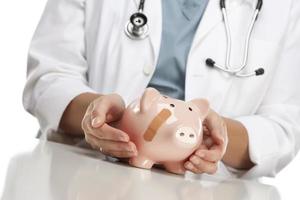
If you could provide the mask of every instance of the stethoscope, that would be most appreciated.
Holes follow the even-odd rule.
[[[245,47],[243,60],[243,64],[239,67],[232,67],[230,64],[231,53],[232,47],[231,33],[230,29],[227,15],[227,11],[225,3],[225,0],[220,0],[220,5],[224,21],[226,32],[227,39],[226,62],[225,67],[218,64],[211,58],[206,58],[206,64],[208,67],[215,68],[224,72],[228,73],[237,77],[246,77],[259,76],[264,74],[265,72],[264,68],[259,68],[254,71],[250,73],[241,73],[247,66],[249,54],[250,40],[256,20],[257,20],[263,4],[263,0],[258,0],[252,18],[247,34],[245,42]],[[139,7],[137,12],[131,15],[130,19],[125,28],[125,32],[128,37],[133,40],[141,40],[146,38],[149,34],[149,28],[147,22],[148,21],[147,17],[144,13],[145,0],[140,0]]]
[[[138,12],[135,13],[131,15],[130,19],[126,25],[125,30],[126,35],[131,39],[136,40],[140,40],[144,39],[149,36],[148,27],[148,23],[147,25],[148,20],[147,16],[144,14],[144,10],[145,0],[140,0],[139,6],[138,8]]]

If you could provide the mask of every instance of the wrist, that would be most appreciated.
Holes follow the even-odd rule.
[[[249,152],[249,144],[248,133],[244,125],[237,121],[228,118],[222,117],[223,118],[227,128],[228,142],[228,144],[226,152],[223,158],[223,162],[227,165],[233,168],[238,169],[247,170],[254,166],[250,159]]]

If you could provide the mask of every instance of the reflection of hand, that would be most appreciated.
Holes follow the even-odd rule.
[[[132,157],[137,155],[136,147],[133,143],[129,141],[129,136],[124,132],[109,125],[109,123],[114,122],[120,120],[122,116],[125,109],[125,105],[123,99],[119,95],[115,94],[111,94],[109,95],[105,95],[98,98],[91,103],[87,109],[86,113],[82,121],[82,129],[84,130],[85,136],[86,141],[95,149],[97,149],[107,155],[123,158],[127,158]]]
[[[218,161],[222,160],[226,150],[228,142],[227,129],[226,124],[222,117],[217,113],[211,109],[203,124],[203,142],[199,148],[189,159],[184,165],[186,169],[198,174],[199,173],[203,173],[214,174],[217,170]]]

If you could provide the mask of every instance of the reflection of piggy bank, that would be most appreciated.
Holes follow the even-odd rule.
[[[138,152],[138,156],[130,159],[130,164],[137,167],[150,169],[155,164],[163,164],[167,170],[176,173],[184,173],[183,163],[199,146],[202,140],[202,122],[209,110],[209,106],[207,101],[203,99],[196,99],[189,102],[186,102],[161,95],[156,89],[151,88],[147,88],[142,97],[131,103],[125,111],[119,125],[119,128],[127,133],[132,141],[136,144]]]

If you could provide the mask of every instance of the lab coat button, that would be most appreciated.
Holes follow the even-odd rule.
[[[149,76],[151,75],[153,67],[151,66],[145,66],[143,70],[144,75]]]

